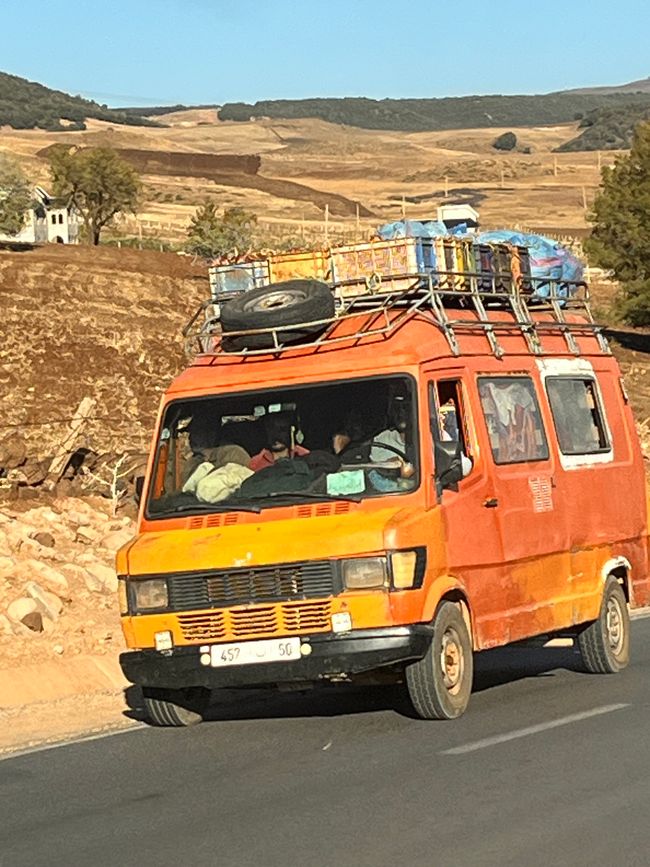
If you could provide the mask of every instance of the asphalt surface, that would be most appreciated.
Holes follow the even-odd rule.
[[[515,865],[522,867],[541,865],[649,865],[648,810],[650,803],[650,618],[633,623],[633,662],[625,672],[611,677],[582,674],[577,656],[569,649],[493,651],[478,658],[475,689],[467,715],[458,721],[441,723],[414,720],[398,688],[244,697],[240,703],[215,706],[210,723],[183,730],[139,728],[114,736],[0,760],[0,867],[223,865],[235,867],[315,867]]]

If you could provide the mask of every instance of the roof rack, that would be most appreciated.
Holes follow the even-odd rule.
[[[462,355],[458,337],[463,333],[483,332],[495,357],[503,357],[504,350],[499,340],[499,333],[522,333],[531,354],[544,355],[543,335],[549,333],[562,334],[570,354],[581,355],[576,337],[587,334],[595,335],[602,353],[611,354],[603,329],[594,321],[589,304],[589,291],[587,283],[526,276],[518,278],[507,272],[436,271],[424,273],[385,275],[372,274],[363,279],[356,279],[330,284],[336,300],[335,316],[326,319],[276,327],[222,333],[218,306],[208,300],[200,306],[183,331],[188,354],[214,354],[225,351],[229,355],[246,356],[276,354],[301,348],[353,342],[368,336],[389,334],[418,313],[428,313],[432,322],[444,335],[454,356]],[[271,345],[260,349],[233,349],[224,345],[224,338],[243,338],[260,334],[269,335]],[[504,310],[512,314],[512,321],[490,318],[489,311]],[[305,327],[317,331],[312,339],[297,341],[291,334],[304,333]],[[475,318],[454,318],[454,310],[475,310]],[[580,313],[586,322],[574,322],[567,320],[567,313]],[[551,313],[551,319],[541,321],[532,314],[541,312]],[[335,326],[349,320],[355,327],[342,329]]]

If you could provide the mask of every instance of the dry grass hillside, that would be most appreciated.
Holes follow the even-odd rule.
[[[225,207],[241,206],[255,212],[266,227],[292,235],[298,230],[313,241],[323,237],[325,204],[329,206],[329,237],[352,239],[367,236],[377,222],[399,218],[404,211],[411,218],[429,217],[443,201],[468,201],[479,208],[485,226],[518,225],[569,230],[586,228],[585,214],[600,180],[599,166],[613,161],[615,154],[579,153],[553,154],[553,149],[575,136],[578,125],[513,128],[518,140],[516,152],[498,153],[491,145],[504,128],[414,133],[363,130],[315,120],[220,122],[213,110],[194,110],[161,117],[169,128],[122,127],[90,120],[86,132],[3,131],[0,150],[17,156],[32,179],[47,186],[49,180],[45,150],[55,142],[161,153],[161,159],[142,162],[145,193],[138,219],[126,220],[117,230],[123,234],[144,233],[179,241],[198,202],[208,195]],[[257,155],[261,161],[257,174],[204,170],[195,155]],[[355,203],[359,203],[360,218],[357,222]]]

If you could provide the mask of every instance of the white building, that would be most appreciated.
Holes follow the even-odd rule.
[[[51,196],[41,187],[37,186],[34,190],[34,205],[26,214],[23,229],[16,235],[11,235],[0,233],[0,242],[6,242],[19,244],[54,243],[75,244],[79,242],[79,231],[81,219],[75,208]]]

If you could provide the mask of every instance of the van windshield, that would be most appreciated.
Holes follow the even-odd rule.
[[[167,406],[159,433],[156,458],[148,495],[147,514],[152,518],[204,511],[253,510],[321,499],[361,499],[379,495],[398,494],[414,490],[420,481],[417,441],[417,411],[414,381],[408,376],[392,376],[214,396],[175,401]]]

